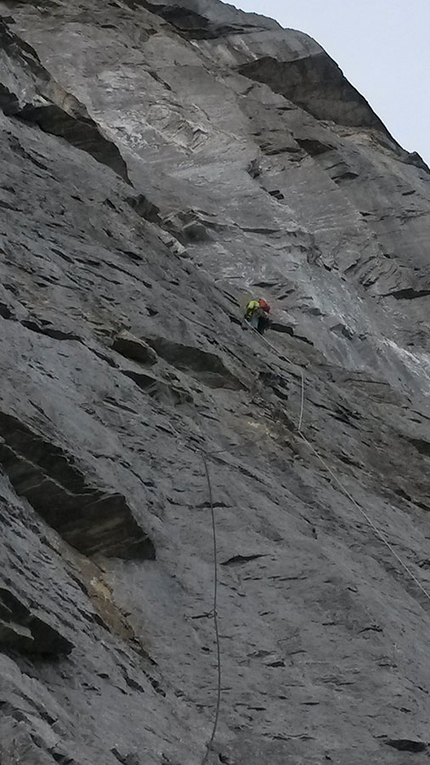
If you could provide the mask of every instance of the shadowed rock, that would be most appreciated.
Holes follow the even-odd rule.
[[[185,403],[193,403],[192,395],[187,391],[175,385],[167,383],[152,374],[144,373],[128,369],[121,369],[122,373],[134,381],[139,387],[142,390],[150,396],[161,403],[174,406]]]
[[[405,751],[413,753],[417,753],[422,752],[427,750],[428,744],[420,741],[411,740],[407,739],[398,739],[396,740],[390,740],[386,742],[387,745],[392,747],[400,751]]]
[[[3,75],[5,81],[0,83],[0,106],[6,115],[16,117],[39,126],[44,132],[63,138],[71,145],[88,153],[98,161],[108,166],[128,183],[129,181],[127,167],[116,145],[103,136],[97,123],[89,116],[85,106],[74,96],[63,89],[55,80],[41,63],[35,49],[13,32],[4,21],[0,20],[0,44],[6,58],[6,64]]]
[[[214,388],[229,388],[238,390],[244,387],[240,380],[230,371],[219,356],[196,347],[184,345],[164,338],[148,338],[148,342],[160,356],[180,370],[187,370],[202,383]]]
[[[389,135],[383,124],[360,93],[347,81],[338,66],[324,51],[295,60],[283,61],[266,56],[239,67],[240,73],[247,77],[269,85],[274,91],[281,94],[319,119],[332,120],[337,123],[352,126],[375,127]],[[318,146],[317,153],[322,150]],[[310,146],[315,151],[315,147]]]
[[[143,194],[140,194],[136,197],[129,197],[125,200],[139,216],[153,223],[161,224],[160,209],[154,204]]]
[[[413,288],[406,288],[389,293],[385,296],[391,296],[398,300],[404,299],[407,300],[412,300],[424,297],[430,296],[430,289],[419,289],[417,290]]]
[[[124,357],[146,364],[152,365],[157,362],[157,354],[144,340],[137,338],[127,331],[123,331],[115,337],[112,348]]]
[[[116,145],[104,137],[96,123],[88,116],[75,117],[55,104],[48,104],[44,106],[36,106],[28,103],[22,109],[14,110],[15,116],[27,122],[38,125],[45,132],[64,139],[72,146],[88,153],[97,161],[109,167],[128,183],[129,179],[126,165]]]
[[[137,523],[124,497],[117,493],[112,493],[91,487],[86,482],[82,473],[64,451],[43,439],[14,417],[1,412],[0,417],[0,461],[17,493],[26,498],[43,518],[48,523],[71,545],[86,555],[102,554],[108,557],[139,558],[155,559],[155,550],[153,544]]]
[[[11,648],[24,653],[50,656],[70,653],[73,647],[72,643],[59,633],[57,629],[52,626],[19,600],[11,591],[4,586],[0,586],[0,646]]]

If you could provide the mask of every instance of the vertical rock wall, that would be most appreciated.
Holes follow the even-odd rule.
[[[76,5],[54,0],[48,3],[0,2],[1,255],[0,316],[0,515],[1,519],[0,646],[0,760],[3,765],[95,765],[200,765],[211,734],[217,698],[217,663],[212,607],[214,576],[210,499],[202,454],[211,452],[208,462],[217,532],[218,612],[222,669],[220,720],[207,762],[231,765],[339,764],[427,762],[428,753],[430,539],[429,520],[429,170],[419,157],[402,149],[320,46],[305,34],[212,0],[94,2]],[[272,303],[273,328],[264,341],[240,323],[248,297],[262,294]]]

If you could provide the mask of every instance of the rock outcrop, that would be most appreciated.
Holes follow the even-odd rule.
[[[220,720],[206,761],[208,765],[395,764],[428,761],[430,577],[430,406],[429,281],[430,175],[424,160],[403,150],[322,48],[305,34],[214,0],[116,0],[110,3],[0,0],[1,257],[0,312],[0,502],[2,574],[0,584],[0,760],[3,765],[94,765],[201,765],[216,716],[218,671],[213,608],[214,567],[211,509],[215,517],[221,677]],[[272,303],[273,329],[263,340],[240,321],[248,297],[262,294]]]

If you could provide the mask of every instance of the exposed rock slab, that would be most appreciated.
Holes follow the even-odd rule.
[[[123,179],[128,180],[126,165],[116,145],[105,138],[96,123],[89,116],[85,107],[72,94],[65,91],[52,77],[42,64],[35,50],[12,31],[4,21],[0,21],[0,36],[1,54],[3,61],[3,80],[0,84],[0,106],[7,115],[12,115],[39,126],[43,131],[63,138],[73,146],[87,152],[96,159],[114,169]]]
[[[89,555],[99,554],[129,558],[155,558],[155,550],[151,541],[138,526],[124,497],[120,495],[102,491],[88,486],[83,475],[71,457],[33,432],[24,424],[6,413],[0,413],[0,461],[3,468],[19,496],[24,496],[50,526],[57,530],[66,541],[83,553]]]

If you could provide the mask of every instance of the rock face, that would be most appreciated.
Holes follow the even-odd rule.
[[[1,253],[0,318],[0,499],[2,575],[0,585],[0,760],[3,765],[118,765],[201,765],[211,736],[217,701],[217,664],[213,612],[214,571],[211,502],[216,522],[218,604],[222,680],[219,724],[206,761],[211,765],[299,765],[427,762],[429,753],[430,499],[430,390],[429,305],[430,174],[421,157],[403,150],[321,47],[306,35],[214,0],[39,2],[0,0]],[[240,322],[248,297],[262,294],[272,303],[273,326],[263,340]]]

